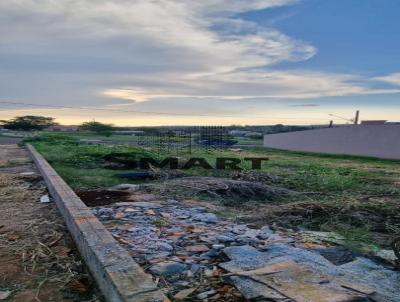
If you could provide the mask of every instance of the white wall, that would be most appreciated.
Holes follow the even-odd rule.
[[[264,137],[264,146],[274,148],[296,151],[304,151],[326,153],[365,156],[369,156],[390,159],[400,159],[400,124],[388,124],[386,125],[357,125],[301,131],[266,135]]]

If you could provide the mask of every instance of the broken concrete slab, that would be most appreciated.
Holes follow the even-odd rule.
[[[126,206],[127,206],[143,208],[150,209],[156,209],[161,207],[161,205],[153,202],[149,202],[139,201],[137,202],[119,202],[114,205],[121,207]]]
[[[290,259],[295,261],[300,264],[305,265],[316,271],[320,272],[323,274],[349,281],[357,280],[356,284],[362,284],[376,291],[388,301],[397,302],[397,296],[396,292],[400,292],[400,284],[395,280],[399,280],[400,274],[392,270],[386,268],[364,257],[358,257],[353,261],[337,266],[332,263],[318,253],[284,244],[272,244],[265,252],[270,256],[271,262],[283,258]]]
[[[236,286],[246,299],[254,299],[267,296],[270,299],[280,301],[287,300],[287,297],[283,296],[277,291],[270,288],[264,284],[257,282],[245,276],[233,276],[229,278],[234,285]]]
[[[250,271],[238,272],[231,279],[235,286],[242,289],[241,291],[246,293],[246,296],[251,298],[262,297],[268,299],[278,299],[289,298],[298,302],[334,302],[353,301],[358,298],[362,298],[364,296],[352,291],[348,291],[339,284],[331,281],[329,276],[325,276],[304,266],[299,265],[293,261],[283,261],[273,264],[267,265],[263,268]]]
[[[333,247],[322,249],[317,250],[321,255],[335,265],[341,265],[352,261],[356,259],[355,258],[353,254],[350,250],[346,248],[341,246],[336,246],[338,247]]]
[[[154,265],[149,269],[151,272],[157,275],[166,276],[178,274],[182,273],[187,269],[187,265],[180,263],[171,261],[167,261],[165,262],[161,262]]]
[[[226,248],[222,251],[232,260],[229,262],[221,263],[219,266],[226,270],[230,272],[237,272],[247,270],[253,270],[261,267],[265,265],[269,258],[266,254],[260,252],[255,248],[248,245],[242,246],[234,246]]]

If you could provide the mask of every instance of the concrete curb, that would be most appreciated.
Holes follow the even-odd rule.
[[[130,256],[126,250],[122,247],[118,243],[89,209],[63,180],[43,157],[38,153],[32,145],[28,144],[27,148],[34,161],[45,180],[49,191],[55,202],[80,252],[99,287],[108,302],[164,302],[169,301],[161,292],[154,283],[151,276],[145,273],[142,269]]]

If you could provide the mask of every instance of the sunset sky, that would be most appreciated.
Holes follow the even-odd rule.
[[[361,112],[361,119],[385,119],[400,122],[400,0],[108,0],[0,0],[0,120],[27,114],[53,116],[62,124],[76,124],[93,119],[118,125],[243,124],[327,124],[332,118],[329,114],[352,118],[358,108]],[[333,118],[337,122],[344,122],[337,118]]]

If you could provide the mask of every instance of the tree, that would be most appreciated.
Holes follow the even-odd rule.
[[[11,130],[18,130],[27,131],[38,130],[42,130],[49,127],[50,126],[57,124],[52,117],[37,116],[19,116],[21,117],[16,117],[10,120],[4,120],[0,121],[0,124],[5,128]]]
[[[114,128],[115,127],[111,124],[106,124],[94,121],[89,121],[91,122],[86,122],[80,125],[80,129],[94,132],[98,134],[101,134],[109,136]]]

